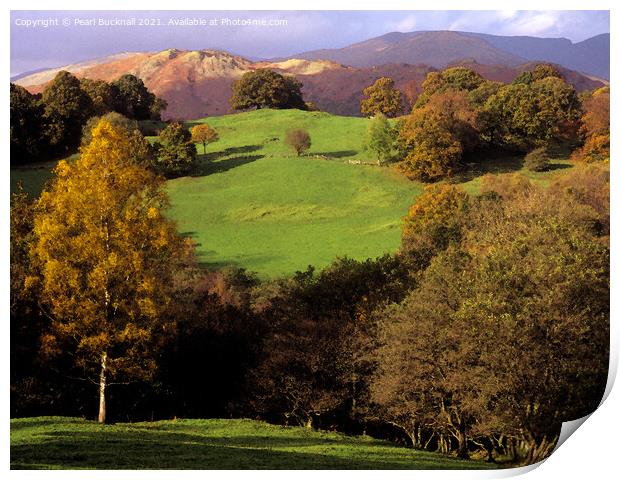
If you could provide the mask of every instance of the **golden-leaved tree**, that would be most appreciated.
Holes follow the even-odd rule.
[[[398,116],[403,110],[404,101],[402,93],[394,87],[394,80],[388,77],[382,77],[376,80],[374,84],[364,89],[363,92],[364,97],[360,103],[360,110],[363,116],[373,116],[380,113],[390,118]]]
[[[174,323],[170,321],[172,304],[170,288],[176,264],[190,252],[190,245],[177,235],[174,223],[161,215],[168,202],[161,179],[145,169],[129,161],[130,143],[126,135],[103,119],[92,131],[92,141],[82,148],[78,161],[60,161],[55,169],[55,177],[36,204],[31,255],[39,273],[26,281],[39,287],[42,306],[51,319],[51,329],[42,338],[43,353],[53,354],[69,349],[77,364],[99,388],[99,422],[106,422],[106,387],[114,383],[150,379],[156,367],[154,355],[160,342],[174,330]]]

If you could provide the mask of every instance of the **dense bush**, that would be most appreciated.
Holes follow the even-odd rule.
[[[546,147],[540,147],[529,152],[524,158],[524,167],[529,170],[533,172],[540,172],[548,170],[550,167],[550,158],[547,151]]]

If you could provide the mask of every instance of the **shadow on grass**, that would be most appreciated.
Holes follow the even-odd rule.
[[[302,438],[291,436],[250,436],[212,437],[162,429],[147,429],[131,427],[119,431],[103,426],[94,431],[56,430],[39,436],[37,444],[19,444],[11,447],[11,469],[67,468],[130,469],[395,469],[484,468],[483,464],[459,461],[447,457],[404,449],[386,448],[390,445],[368,445],[346,439]],[[298,449],[311,449],[314,451],[278,451],[277,448]]]
[[[550,171],[559,170],[572,168],[572,165],[564,163],[550,163],[550,164],[547,171]]]
[[[208,161],[212,161],[222,159],[229,156],[234,155],[246,154],[254,152],[264,148],[260,145],[246,145],[244,146],[234,147],[230,147],[223,150],[216,151],[198,155],[198,159],[202,159]],[[199,152],[203,149],[199,144],[197,147]]]
[[[505,152],[504,155],[490,152],[482,152],[468,155],[464,160],[464,168],[452,177],[452,183],[464,183],[473,180],[486,174],[504,174],[517,172],[524,169],[524,160],[525,154],[514,152]],[[568,155],[566,147],[555,147],[549,149],[548,153],[551,161],[547,171],[551,171],[572,168],[571,164],[559,162],[556,160],[566,159]]]
[[[354,156],[358,153],[358,151],[350,150],[344,150],[342,151],[320,152],[309,152],[308,155],[311,156],[322,156],[330,158],[343,158],[347,157]]]
[[[210,175],[216,173],[221,173],[246,164],[251,163],[264,157],[264,155],[255,155],[241,156],[215,161],[207,159],[205,155],[199,155],[197,164],[194,170],[190,176],[197,177]]]
[[[259,269],[262,264],[268,263],[282,258],[274,255],[252,255],[248,254],[246,255],[239,255],[234,259],[223,259],[214,261],[210,261],[207,259],[199,259],[197,264],[201,267],[210,270],[217,270],[229,267],[242,267],[250,262],[253,266],[252,269]]]
[[[453,178],[453,182],[458,183],[464,183],[473,180],[486,174],[502,174],[516,172],[523,168],[523,155],[515,155],[517,154],[498,157],[483,157],[464,159],[464,166],[463,170],[455,174]]]

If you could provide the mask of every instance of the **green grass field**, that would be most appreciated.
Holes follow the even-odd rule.
[[[497,467],[482,461],[465,461],[439,454],[401,447],[368,437],[353,437],[331,432],[314,431],[300,427],[284,427],[251,420],[210,419],[206,420],[182,420],[104,425],[76,418],[62,417],[37,417],[11,420],[11,469],[483,469]]]
[[[206,119],[220,134],[220,141],[208,146],[206,155],[199,155],[197,174],[167,182],[172,205],[171,216],[177,220],[180,231],[190,234],[196,241],[199,261],[212,266],[239,265],[269,277],[291,274],[311,264],[319,268],[326,266],[337,256],[347,255],[357,259],[365,259],[396,250],[400,240],[400,221],[422,186],[410,182],[387,168],[347,163],[349,159],[376,162],[362,148],[367,120],[311,112],[262,110],[240,114]],[[301,157],[292,156],[282,140],[287,129],[293,127],[307,128],[312,138],[313,144],[308,154]]]
[[[220,133],[220,140],[207,146],[206,152],[198,145],[198,161],[193,175],[170,180],[167,184],[172,206],[169,215],[177,221],[179,231],[196,240],[198,260],[209,267],[235,265],[257,272],[261,278],[289,275],[310,265],[321,269],[340,255],[362,260],[395,251],[400,243],[401,219],[423,188],[422,183],[409,181],[389,167],[377,167],[375,157],[363,148],[368,119],[336,116],[321,112],[304,112],[297,110],[259,110],[186,122],[189,127],[206,121]],[[454,179],[473,195],[479,192],[481,175],[485,173],[506,173],[521,171],[537,182],[545,183],[570,163],[560,154],[551,172],[531,173],[522,169],[520,156],[489,158],[470,167],[467,172]],[[10,170],[12,188],[22,179],[27,191],[37,194],[49,177],[50,163]],[[285,132],[293,128],[305,128],[311,134],[312,146],[303,157],[294,157],[284,143]],[[148,126],[152,131],[158,125],[150,121]]]

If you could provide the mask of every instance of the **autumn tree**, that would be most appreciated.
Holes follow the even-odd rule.
[[[155,167],[166,175],[178,175],[188,173],[191,169],[196,156],[196,147],[192,140],[191,132],[181,123],[176,122],[168,125],[160,134],[154,146],[156,154]]]
[[[310,148],[311,144],[311,138],[309,134],[306,130],[302,129],[295,129],[288,131],[285,138],[285,142],[288,147],[295,152],[297,156],[299,156]]]
[[[10,139],[11,163],[24,163],[39,158],[44,152],[44,148],[45,144],[44,139],[45,132],[42,118],[43,114],[43,107],[38,96],[33,95],[24,88],[11,82],[10,87]]]
[[[400,114],[403,109],[403,96],[401,92],[394,88],[394,81],[390,78],[386,77],[382,77],[376,80],[374,84],[364,89],[363,92],[364,97],[360,103],[360,110],[363,116],[373,116],[380,113],[388,117],[394,117]]]
[[[455,341],[460,325],[454,325],[453,314],[461,284],[459,268],[468,260],[458,253],[449,250],[442,262],[435,262],[424,274],[421,285],[408,296],[401,304],[388,307],[383,313],[379,322],[379,341],[381,346],[376,353],[377,369],[371,385],[372,399],[382,407],[381,416],[402,430],[416,448],[423,448],[429,439],[425,432],[430,431],[437,439],[439,450],[446,453],[453,449],[452,442],[456,440],[458,457],[468,458],[468,442],[472,435],[472,429],[476,411],[474,405],[477,395],[476,386],[468,383],[465,359],[459,355]]]
[[[439,72],[430,72],[422,84],[422,91],[416,99],[415,107],[421,107],[426,104],[433,95],[450,91],[463,91],[470,92],[478,88],[484,83],[484,79],[476,72],[470,69],[463,67],[452,67]]]
[[[407,215],[403,218],[401,246],[400,253],[407,258],[416,270],[425,268],[436,254],[444,250],[451,245],[458,245],[463,235],[466,217],[471,201],[469,197],[460,187],[443,183],[439,183],[425,187],[423,192],[410,207]]]
[[[312,267],[289,278],[263,285],[261,299],[255,299],[267,329],[263,338],[264,342],[259,364],[249,373],[253,407],[264,416],[302,425],[324,427],[335,422],[343,426],[365,421],[371,408],[368,388],[369,372],[374,368],[369,353],[374,345],[374,325],[370,314],[378,305],[402,299],[407,287],[407,270],[397,258],[388,255],[373,260],[357,261],[346,258],[337,260],[317,274]]]
[[[551,452],[563,421],[581,417],[596,408],[605,387],[607,373],[609,318],[609,249],[600,225],[608,214],[599,194],[583,197],[585,189],[572,190],[581,182],[604,191],[603,175],[585,171],[569,181],[546,188],[534,186],[502,196],[484,195],[466,212],[458,240],[436,255],[420,278],[417,288],[400,304],[387,307],[379,319],[378,367],[371,383],[372,398],[382,407],[384,418],[399,426],[418,445],[436,444],[444,451],[455,450],[465,458],[473,443],[484,437],[493,444],[488,453],[495,449],[514,456],[515,461],[526,464],[541,460]]]
[[[81,141],[82,146],[86,146],[92,141],[92,132],[102,119],[108,122],[115,128],[121,131],[124,136],[128,139],[129,145],[129,153],[127,159],[138,165],[149,167],[153,167],[154,157],[153,149],[148,141],[142,134],[137,121],[126,117],[119,113],[115,112],[109,112],[104,115],[92,117],[87,121],[83,128],[82,140]]]
[[[305,110],[306,108],[301,91],[302,84],[292,76],[282,75],[269,69],[259,69],[246,73],[233,83],[230,104],[233,109],[237,110],[269,108],[282,109],[290,109],[295,108]]]
[[[407,104],[408,108],[413,108],[419,96],[422,92],[422,87],[421,82],[414,80],[409,80],[403,88],[403,94]]]
[[[99,388],[99,422],[106,421],[106,390],[112,383],[151,378],[156,367],[155,355],[160,339],[174,330],[174,324],[162,321],[172,304],[169,292],[170,280],[175,262],[183,255],[184,243],[176,233],[174,224],[161,214],[168,201],[160,178],[129,161],[129,142],[122,132],[103,119],[93,130],[91,143],[81,149],[80,158],[74,162],[60,161],[54,171],[55,177],[37,201],[31,255],[41,276],[29,278],[28,282],[40,284],[42,305],[53,320],[49,332],[43,337],[43,350],[50,355],[70,351],[76,363]]]
[[[400,151],[406,156],[401,163],[401,168],[408,176],[425,181],[433,181],[449,176],[459,168],[463,153],[475,150],[480,144],[477,122],[477,111],[470,101],[466,91],[447,90],[433,94],[423,105],[415,107],[410,115],[404,118],[400,125],[399,134]]]
[[[67,71],[60,71],[42,92],[42,102],[44,106],[44,120],[46,127],[46,135],[51,146],[56,148],[60,153],[66,153],[79,144],[82,126],[92,113],[92,102],[89,96],[81,89],[80,82],[77,78]]]
[[[577,160],[587,162],[592,162],[608,160],[610,155],[610,92],[609,87],[603,87],[586,96],[583,103],[584,114],[581,119],[582,126],[581,133],[584,139],[584,145],[573,153],[573,157]]]
[[[435,181],[451,175],[458,169],[463,150],[462,144],[456,136],[448,129],[440,115],[432,113],[424,108],[417,109],[403,121],[399,134],[399,140],[404,151],[408,152],[399,166],[405,174],[411,178],[426,181]]]
[[[192,141],[196,143],[202,143],[203,147],[203,153],[207,154],[206,153],[206,144],[214,142],[220,138],[218,132],[207,124],[201,124],[194,126],[191,130]]]

